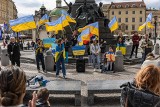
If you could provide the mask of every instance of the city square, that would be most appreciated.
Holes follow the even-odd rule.
[[[0,48],[1,65],[0,78],[0,106],[9,107],[7,106],[16,107],[92,107],[160,107],[160,48],[160,8],[158,0],[148,1],[150,0],[135,0],[129,1],[117,0],[113,1],[97,0],[54,0],[50,1],[40,0],[30,1],[6,0],[2,0],[0,3]]]

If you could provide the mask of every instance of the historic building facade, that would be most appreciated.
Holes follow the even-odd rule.
[[[111,2],[111,4],[108,11],[108,18],[111,20],[115,15],[119,24],[119,30],[118,28],[117,33],[120,29],[123,33],[124,32],[127,34],[131,34],[133,32],[138,30],[139,26],[143,24],[145,22],[146,18],[146,6],[144,2],[145,1],[140,1],[136,2]],[[145,33],[145,29],[144,29],[139,33]]]
[[[17,9],[15,3],[11,0],[0,0],[0,24],[5,23],[3,22],[8,23],[9,20],[12,20],[17,18],[17,12],[18,14]]]

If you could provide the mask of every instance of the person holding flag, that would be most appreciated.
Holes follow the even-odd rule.
[[[63,42],[62,39],[58,39],[57,42],[58,45],[56,47],[55,57],[56,67],[56,76],[58,79],[60,68],[60,64],[62,64],[62,69],[63,77],[65,80],[66,76],[65,61],[66,56],[65,55],[65,47]]]

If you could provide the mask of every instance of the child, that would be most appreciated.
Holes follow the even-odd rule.
[[[36,107],[50,107],[50,104],[48,100],[49,100],[49,91],[45,88],[40,89],[37,93],[37,100],[38,98],[36,105]]]
[[[109,50],[106,54],[107,63],[106,66],[107,71],[112,71],[113,69],[113,65],[115,61],[115,57],[112,47],[109,47]],[[110,69],[109,70],[109,68],[110,68]]]

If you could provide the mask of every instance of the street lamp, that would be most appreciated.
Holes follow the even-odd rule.
[[[154,44],[156,44],[157,33],[156,29],[157,31],[157,16],[154,16],[154,21],[155,29],[155,33],[154,31],[155,35],[154,40]]]

